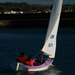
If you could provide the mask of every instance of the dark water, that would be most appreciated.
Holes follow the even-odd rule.
[[[46,32],[47,29],[45,28],[28,28],[24,29],[0,29],[0,75],[75,75],[75,28],[59,28],[58,32],[57,41],[57,45],[56,56],[55,58],[52,66],[50,66],[48,70],[39,72],[29,72],[17,71],[13,71],[10,66],[10,63],[16,60],[20,54],[21,52],[25,52],[25,55],[28,56],[30,55],[33,56],[39,52],[42,47],[43,46]],[[39,56],[41,55],[37,56],[37,58],[41,57]]]

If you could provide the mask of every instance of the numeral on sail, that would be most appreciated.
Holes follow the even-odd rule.
[[[54,38],[54,34],[53,36],[52,34],[50,38],[53,39]]]
[[[54,46],[53,45],[53,43],[51,43],[47,46],[50,47]]]

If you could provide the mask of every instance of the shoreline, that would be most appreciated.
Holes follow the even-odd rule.
[[[47,28],[48,27],[49,19],[40,19],[42,20],[36,19],[23,19],[21,20],[0,20],[0,28]],[[62,18],[61,20],[60,18],[59,27],[75,27],[75,18],[69,18],[65,19],[67,18]]]
[[[29,13],[31,14],[19,14],[21,15],[17,14],[9,14],[5,15],[7,14],[3,14],[1,15],[0,13],[0,28],[47,28],[48,26],[49,21],[50,17],[50,14],[49,13],[45,14],[46,13],[41,14],[43,13],[40,14],[36,13],[38,14],[33,14]],[[66,11],[66,13],[62,12],[61,15],[59,25],[59,27],[75,27],[75,14],[74,16],[75,12],[71,12],[67,13]]]

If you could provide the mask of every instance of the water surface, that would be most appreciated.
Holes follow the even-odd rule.
[[[39,72],[29,72],[17,71],[13,71],[10,66],[10,63],[14,61],[16,61],[16,60],[20,54],[21,52],[25,52],[26,57],[27,56],[31,56],[30,55],[34,57],[34,55],[38,53],[42,48],[44,43],[46,32],[47,29],[45,28],[26,28],[24,29],[0,29],[0,75],[75,75],[75,28],[59,28],[58,32],[57,41],[56,56],[55,58],[52,66],[50,66],[48,70]],[[38,57],[37,55],[37,58],[40,58],[40,53]]]

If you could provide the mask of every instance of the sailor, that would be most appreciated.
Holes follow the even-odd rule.
[[[34,66],[33,63],[35,62],[30,55],[27,60],[26,59],[25,64],[32,66]]]
[[[33,60],[34,59],[30,56],[29,56],[25,63],[26,64],[31,66],[35,66],[39,65],[39,63]]]
[[[24,63],[25,63],[25,62],[27,58],[24,53],[25,52],[22,52],[20,57],[18,57],[18,61]]]

